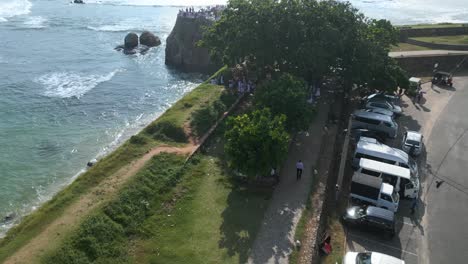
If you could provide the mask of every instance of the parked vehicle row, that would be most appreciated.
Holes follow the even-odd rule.
[[[363,98],[361,103],[362,109],[357,110],[352,114],[351,125],[351,134],[356,143],[352,159],[352,165],[355,170],[351,179],[350,196],[354,205],[348,208],[342,218],[344,224],[366,230],[380,233],[392,238],[397,232],[395,223],[396,215],[398,211],[400,200],[404,198],[413,199],[418,199],[421,189],[417,162],[412,158],[421,154],[424,147],[422,134],[416,131],[404,131],[398,147],[392,147],[385,144],[388,139],[397,139],[399,131],[399,126],[395,119],[403,113],[399,104],[400,97],[383,93],[376,93]],[[343,264],[360,263],[404,263],[404,261],[378,252],[348,252],[344,258]]]

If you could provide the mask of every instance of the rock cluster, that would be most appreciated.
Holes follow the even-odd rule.
[[[140,53],[144,54],[151,47],[155,47],[160,45],[161,43],[160,39],[152,33],[148,31],[144,31],[139,38],[136,33],[128,33],[125,37],[123,45],[118,45],[115,49],[120,51],[121,50],[126,54],[133,54]]]

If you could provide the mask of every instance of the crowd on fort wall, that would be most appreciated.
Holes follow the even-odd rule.
[[[194,7],[188,7],[184,9],[183,8],[179,10],[178,16],[184,17],[195,18],[204,18],[217,21],[221,16],[221,12],[225,9],[225,5],[217,5],[215,6],[208,6],[204,8],[201,8],[197,10],[196,11]]]

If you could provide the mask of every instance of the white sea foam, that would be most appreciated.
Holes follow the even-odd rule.
[[[44,28],[46,27],[45,23],[47,22],[47,19],[40,16],[31,16],[33,17],[29,17],[24,23],[24,26],[28,28],[39,29]]]
[[[84,76],[76,73],[68,72],[59,72],[46,74],[36,79],[36,83],[37,82],[43,85],[46,89],[44,93],[46,96],[53,97],[67,98],[72,97],[80,97],[101,83],[111,80],[116,73],[122,70],[116,70],[104,75],[90,75]]]
[[[6,22],[8,18],[20,15],[24,15],[29,14],[32,6],[32,3],[27,0],[1,0],[0,3],[0,22]]]

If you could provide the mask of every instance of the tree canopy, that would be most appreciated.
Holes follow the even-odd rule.
[[[201,45],[209,48],[213,56],[232,66],[242,61],[247,60],[255,64],[260,71],[267,69],[283,72],[288,72],[304,78],[308,81],[317,80],[333,71],[341,75],[346,85],[350,87],[352,83],[369,83],[374,80],[383,79],[392,79],[381,72],[390,64],[392,68],[398,67],[387,57],[391,46],[397,43],[398,33],[389,21],[368,19],[350,4],[346,2],[330,1],[300,0],[230,0],[220,19],[205,32]]]
[[[229,156],[232,166],[251,177],[262,173],[266,173],[273,166],[280,164],[287,154],[289,135],[285,129],[284,123],[287,117],[283,115],[273,116],[268,108],[254,111],[250,114],[245,114],[234,117],[230,117],[227,121],[227,130],[225,133],[226,142],[225,147],[225,153]]]
[[[276,80],[268,81],[258,88],[255,94],[255,102],[260,107],[268,107],[274,115],[284,114],[286,117],[286,128],[291,131],[294,130],[303,130],[307,129],[310,123],[313,111],[312,106],[306,102],[308,96],[308,92],[304,82],[288,73],[284,73]]]

